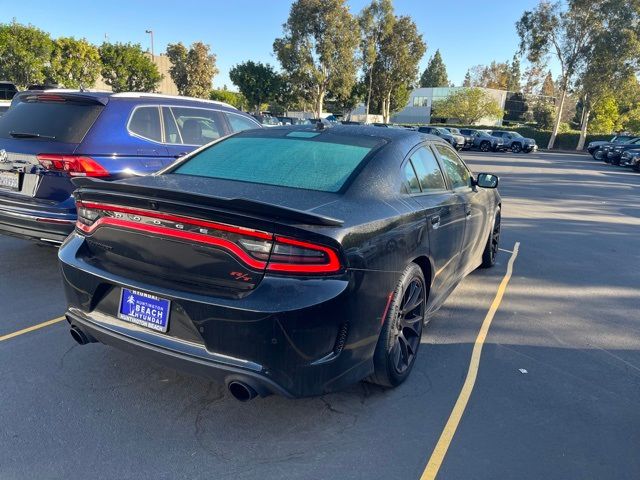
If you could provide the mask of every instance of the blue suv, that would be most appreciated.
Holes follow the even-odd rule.
[[[11,108],[0,119],[0,233],[52,243],[61,243],[73,229],[76,219],[71,177],[90,176],[111,180],[154,172],[202,145],[238,131],[262,127],[255,119],[224,103],[181,97],[142,93],[106,93],[57,90],[21,92],[14,97]]]

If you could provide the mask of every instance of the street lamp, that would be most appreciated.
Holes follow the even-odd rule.
[[[151,50],[152,60],[154,57],[154,40],[153,31],[151,30],[145,30],[145,33],[150,34],[151,46]]]

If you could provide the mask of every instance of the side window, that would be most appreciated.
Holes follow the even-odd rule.
[[[150,106],[146,107],[139,107],[135,109],[129,121],[128,128],[129,131],[141,137],[158,142],[162,142],[162,136],[159,109],[157,106]]]
[[[421,193],[420,185],[419,184],[418,179],[410,161],[408,161],[404,168],[404,175],[405,179],[408,184],[409,188],[409,193]]]
[[[243,116],[235,114],[229,113],[225,113],[227,119],[233,132],[237,132],[245,130],[259,128],[259,125],[255,122]]]
[[[162,111],[164,127],[165,137],[165,143],[174,144],[183,144],[177,125],[170,108],[168,107],[162,107]]]
[[[433,153],[431,150],[425,147],[420,147],[410,158],[419,180],[423,192],[437,191],[446,189],[444,179],[441,170]]]
[[[469,171],[462,161],[453,150],[445,145],[434,145],[441,157],[445,172],[450,181],[452,188],[471,187],[471,175]]]
[[[181,107],[170,107],[176,121],[183,143],[189,145],[203,145],[224,136],[224,129],[222,125],[221,113],[211,110],[197,108]]]

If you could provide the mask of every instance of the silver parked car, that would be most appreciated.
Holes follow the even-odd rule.
[[[535,139],[523,137],[522,135],[514,131],[507,131],[493,130],[490,135],[503,139],[505,149],[510,150],[514,153],[524,152],[529,153],[538,149]]]

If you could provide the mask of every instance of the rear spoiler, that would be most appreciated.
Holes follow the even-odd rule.
[[[295,209],[243,198],[231,198],[182,192],[168,189],[113,182],[89,177],[77,177],[72,179],[72,183],[79,189],[74,192],[75,199],[81,199],[84,194],[95,194],[108,197],[117,194],[120,199],[123,194],[132,198],[141,199],[150,199],[167,200],[183,204],[187,202],[205,206],[246,213],[271,218],[288,220],[310,225],[333,226],[342,226],[345,221],[339,219],[302,210]]]
[[[63,102],[67,101],[78,102],[97,105],[101,105],[105,106],[109,101],[109,94],[98,95],[75,91],[71,92],[67,91],[45,90],[40,91],[36,90],[20,92],[14,96],[13,102],[18,103],[16,102],[44,101]]]

